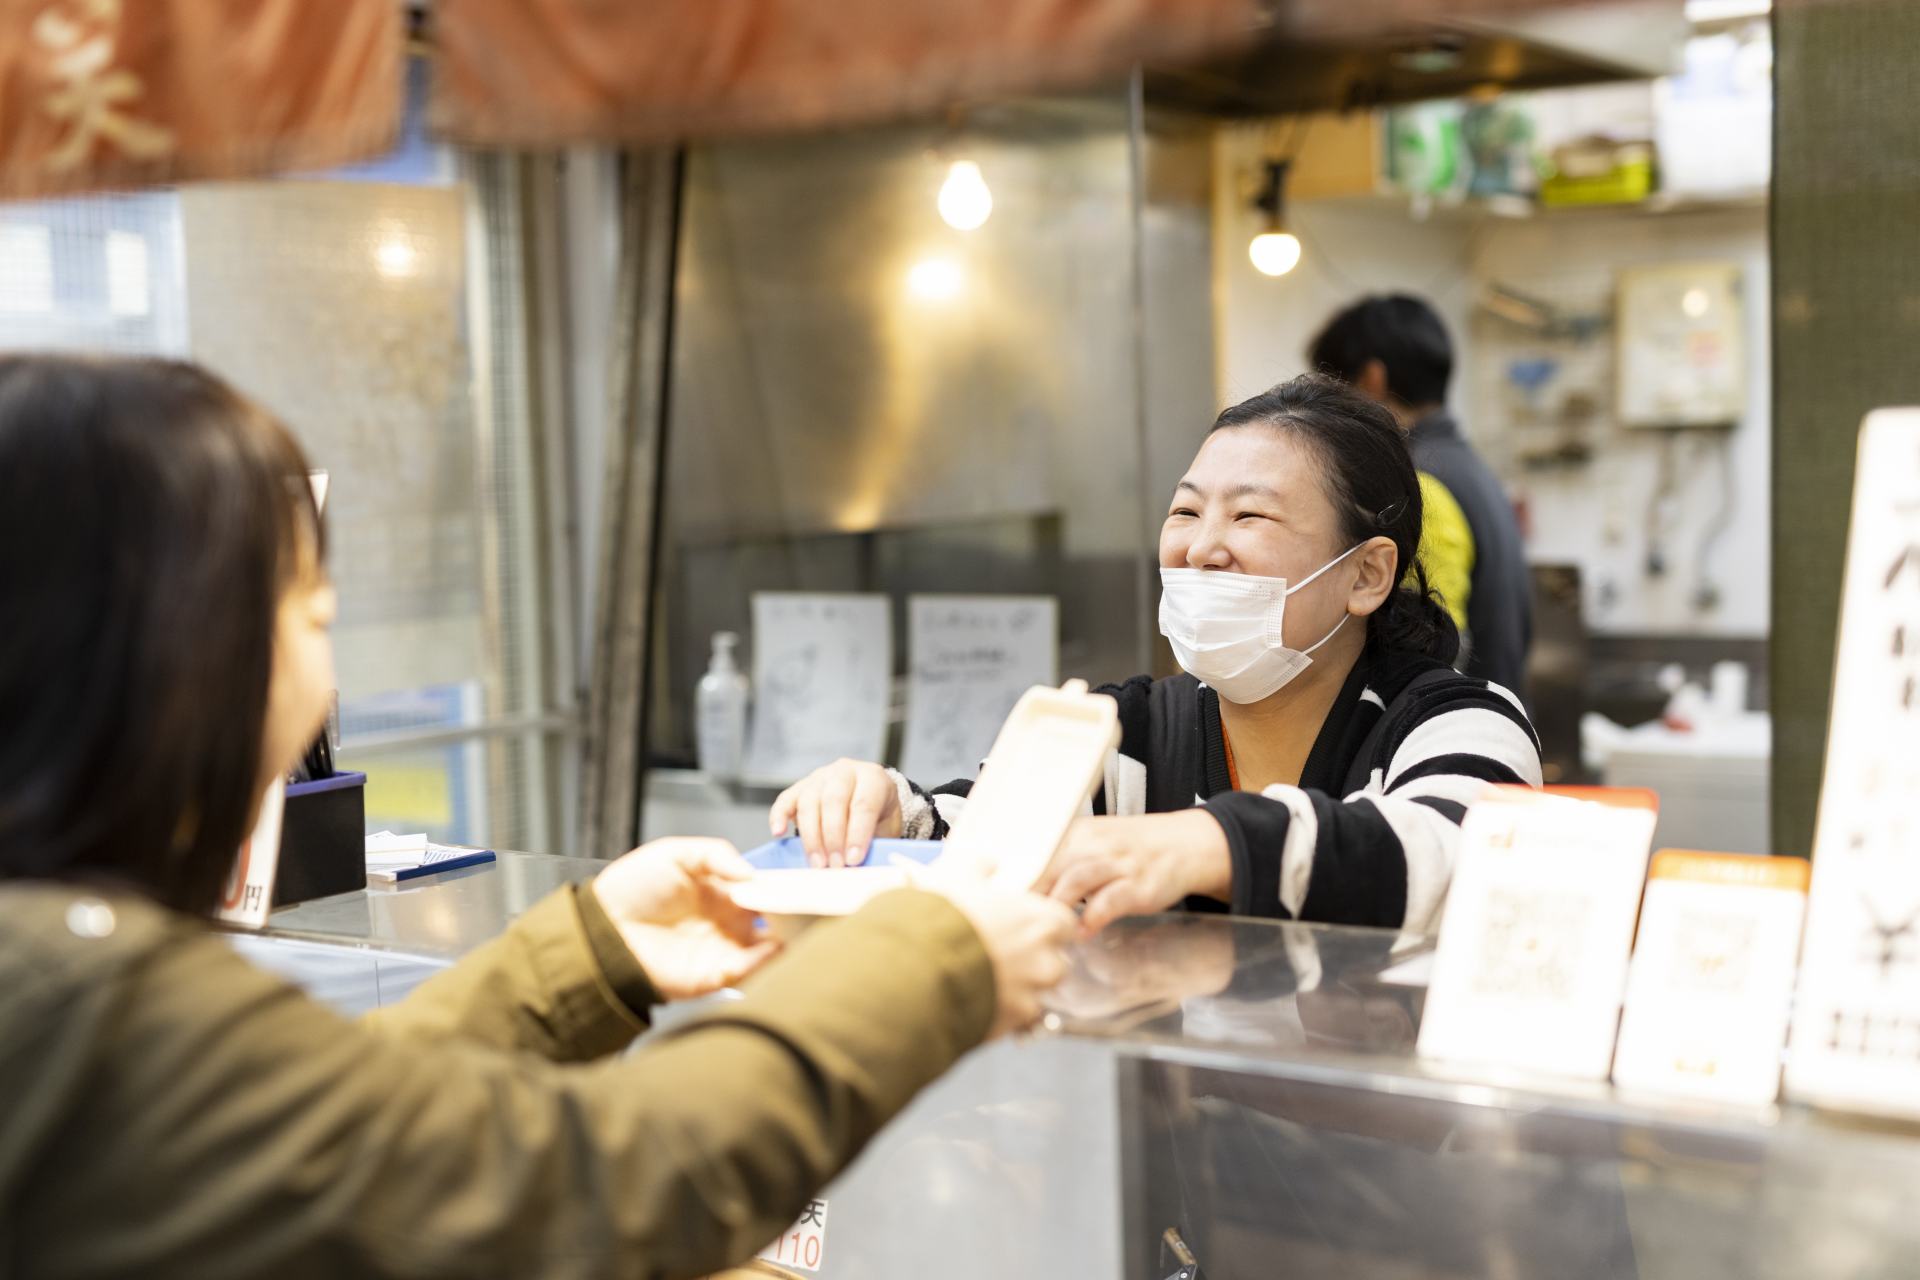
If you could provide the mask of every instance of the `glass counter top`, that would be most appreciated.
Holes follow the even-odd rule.
[[[1415,1054],[1433,940],[1390,931],[1200,914],[1173,914],[1122,920],[1071,949],[1069,976],[1052,996],[1041,1034],[1120,1049],[1130,1056],[1175,1061],[1198,1067],[1343,1081],[1376,1090],[1465,1104],[1549,1106],[1721,1131],[1774,1125],[1813,1113],[1793,1106],[1727,1107],[1626,1094],[1609,1084],[1429,1063]],[[563,885],[586,880],[607,865],[601,861],[503,851],[493,864],[303,903],[276,911],[258,938],[447,963],[490,939],[535,901]]]
[[[258,937],[374,951],[449,962],[501,933],[510,921],[560,886],[587,880],[607,865],[604,861],[502,851],[492,863],[304,902],[276,910]]]
[[[986,1045],[929,1088],[828,1190],[836,1232],[821,1274],[829,1280],[1095,1275],[1154,1280],[1176,1273],[1162,1240],[1171,1230],[1193,1249],[1204,1277],[1267,1274],[1277,1257],[1299,1276],[1388,1275],[1437,1280],[1486,1275],[1701,1277],[1906,1276],[1920,1273],[1920,1220],[1910,1210],[1920,1166],[1916,1129],[1790,1105],[1737,1109],[1631,1096],[1605,1083],[1510,1075],[1424,1062],[1415,1053],[1432,942],[1387,931],[1173,913],[1122,921],[1072,949],[1069,977],[1052,997],[1044,1031]],[[321,954],[373,976],[374,1004],[491,937],[546,892],[592,876],[604,863],[505,852],[496,864],[284,908],[245,948]]]

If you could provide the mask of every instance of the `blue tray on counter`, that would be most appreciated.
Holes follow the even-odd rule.
[[[944,847],[941,841],[893,839],[877,839],[872,842],[867,858],[860,866],[848,869],[856,872],[863,867],[885,867],[893,864],[896,857],[926,864],[938,857]],[[745,859],[757,869],[766,870],[806,869],[809,865],[804,845],[798,836],[788,836],[744,852]]]

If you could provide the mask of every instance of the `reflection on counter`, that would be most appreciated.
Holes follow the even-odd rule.
[[[1177,1271],[1167,1232],[1189,1247],[1204,1278],[1269,1275],[1280,1258],[1289,1277],[1384,1275],[1435,1280],[1485,1276],[1902,1277],[1920,1273],[1920,1224],[1907,1203],[1920,1173],[1920,1143],[1894,1129],[1828,1121],[1800,1106],[1732,1107],[1659,1101],[1598,1084],[1430,1065],[1416,1057],[1430,943],[1388,932],[1194,914],[1124,919],[1073,951],[1071,978],[1053,1000],[1052,1033],[988,1045],[927,1091],[822,1195],[832,1206],[821,1276],[834,1280],[1108,1277],[1161,1280]],[[248,955],[352,1009],[388,1002],[454,955],[483,941],[546,890],[594,874],[600,863],[502,853],[499,866],[454,873],[417,889],[348,895],[277,912],[265,935],[235,939]]]
[[[1433,940],[1416,935],[1299,925],[1240,928],[1252,922],[1201,915],[1171,914],[1120,921],[1074,950],[1068,978],[1049,1000],[1048,1028],[1069,1034],[1171,1041],[1188,1048],[1221,1048],[1257,1052],[1296,1051],[1310,1046],[1346,1052],[1411,1053],[1422,990],[1392,979],[1389,968],[1431,951]]]
[[[1202,1277],[1284,1274],[1293,1277],[1376,1275],[1417,1278],[1571,1276],[1778,1277],[1829,1274],[1898,1277],[1920,1268],[1920,1228],[1903,1202],[1920,1169],[1920,1145],[1898,1134],[1824,1122],[1803,1109],[1676,1107],[1577,1083],[1437,1075],[1411,1057],[1425,993],[1395,980],[1414,966],[1380,967],[1406,944],[1369,931],[1188,917],[1172,934],[1166,921],[1117,925],[1103,949],[1117,957],[1145,948],[1129,981],[1155,971],[1160,991],[1187,991],[1174,1014],[1118,1033],[1129,1047],[1118,1054],[1123,1277],[1162,1280],[1179,1269],[1169,1238],[1189,1248]],[[1236,959],[1227,987],[1206,994],[1220,976],[1210,941],[1227,940]]]

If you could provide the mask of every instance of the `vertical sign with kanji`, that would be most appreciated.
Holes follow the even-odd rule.
[[[173,131],[140,117],[145,108],[146,87],[141,76],[125,64],[121,46],[122,0],[54,0],[39,11],[30,27],[35,51],[42,60],[49,85],[41,108],[63,128],[62,142],[43,160],[46,168],[58,174],[79,169],[98,148],[110,148],[135,159],[150,160],[164,156],[176,149]]]
[[[1788,1093],[1817,1104],[1920,1116],[1920,409],[1888,409],[1869,414],[1861,433],[1845,574],[1828,744],[1816,832],[1808,920],[1787,1073]]]
[[[781,1266],[811,1272],[818,1272],[823,1264],[828,1203],[825,1199],[812,1199],[794,1224],[760,1252],[759,1257]]]

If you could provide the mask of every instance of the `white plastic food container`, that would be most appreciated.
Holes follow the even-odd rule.
[[[1013,892],[1030,889],[1038,882],[1067,832],[1102,779],[1106,755],[1120,743],[1117,704],[1110,697],[1089,693],[1085,681],[1073,680],[1058,689],[1036,686],[1023,695],[1003,725],[939,858],[926,869],[888,866],[835,869],[766,870],[730,889],[736,903],[765,917],[777,935],[790,934],[810,919],[851,914],[879,894],[909,884],[915,875],[973,875]]]

